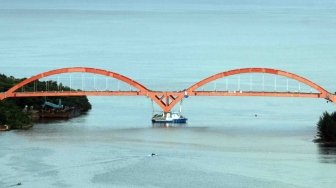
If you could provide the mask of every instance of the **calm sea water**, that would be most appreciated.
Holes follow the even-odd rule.
[[[336,153],[332,148],[321,148],[312,142],[316,133],[316,122],[323,111],[334,111],[336,106],[321,100],[309,99],[210,97],[189,98],[184,101],[184,115],[190,119],[186,126],[165,128],[152,126],[150,119],[152,114],[151,103],[147,98],[119,97],[92,97],[93,108],[88,114],[72,120],[38,124],[28,131],[0,132],[0,187],[10,187],[20,182],[22,187],[310,187],[335,187]],[[75,66],[86,66],[106,69],[129,76],[155,90],[178,90],[186,88],[203,78],[221,71],[244,67],[266,67],[282,69],[299,74],[310,79],[331,91],[336,91],[335,79],[336,37],[336,5],[334,1],[221,1],[217,0],[207,1],[157,1],[151,0],[129,1],[84,1],[0,0],[0,72],[18,77],[26,77],[56,68]],[[151,152],[159,155],[150,158]]]

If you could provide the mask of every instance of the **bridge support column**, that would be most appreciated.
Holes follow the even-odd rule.
[[[184,95],[184,93],[182,92],[150,92],[148,95],[162,110],[165,113],[169,113],[177,103],[183,99]]]
[[[5,95],[5,93],[0,93],[0,100],[2,100],[6,98]]]
[[[330,99],[333,103],[336,103],[336,95],[332,95],[329,97]]]

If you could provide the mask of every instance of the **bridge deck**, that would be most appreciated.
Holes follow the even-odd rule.
[[[13,93],[9,96],[5,96],[8,97],[41,97],[74,96],[146,96],[151,94],[160,95],[171,95],[175,96],[184,95],[184,91],[175,91],[171,92],[155,91],[144,92],[134,91],[59,91],[61,92],[55,91],[49,91],[47,92],[17,92]],[[317,93],[291,92],[267,92],[245,91],[196,91],[194,92],[188,93],[188,96],[255,96],[278,97],[294,97],[315,98],[321,98],[321,94]],[[0,95],[5,95],[5,93],[0,93]]]

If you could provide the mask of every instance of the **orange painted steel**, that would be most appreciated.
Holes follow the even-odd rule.
[[[180,93],[172,95],[168,92],[154,92],[150,90],[138,82],[127,77],[123,75],[113,72],[105,70],[93,68],[83,67],[73,67],[71,68],[64,68],[53,70],[36,75],[29,78],[19,83],[8,90],[7,92],[0,94],[0,100],[10,97],[19,97],[20,95],[19,93],[15,92],[15,91],[24,86],[35,81],[45,77],[66,73],[82,72],[83,73],[90,73],[107,76],[107,77],[111,77],[131,85],[139,90],[137,93],[138,96],[148,96],[162,108],[164,112],[168,112],[184,97]],[[45,96],[49,94],[48,96],[66,96],[65,92],[51,93],[39,92],[35,94],[30,93],[30,97],[39,96]],[[94,96],[101,95],[105,95],[108,93],[100,92],[92,92],[89,94]],[[71,96],[80,96],[85,93],[67,93]],[[129,93],[119,93],[120,96],[125,96],[129,95]],[[23,96],[29,97],[29,95],[20,94]],[[173,99],[173,97],[177,97]]]
[[[332,102],[336,103],[336,94],[335,96],[336,92],[334,95],[330,95],[328,100],[332,101]]]
[[[315,89],[321,93],[321,97],[326,99],[329,93],[329,92],[320,86],[309,80],[298,75],[280,70],[267,68],[245,68],[241,69],[237,69],[219,73],[211,76],[198,82],[186,90],[190,93],[191,93],[195,91],[199,88],[206,84],[221,78],[227,77],[240,74],[251,73],[264,73],[283,76],[292,79],[296,80],[309,86]]]
[[[65,68],[54,70],[39,74],[25,80],[14,86],[4,93],[0,93],[0,100],[11,97],[26,97],[57,96],[145,96],[150,98],[160,106],[165,113],[171,111],[174,106],[183,99],[185,95],[192,96],[252,96],[275,97],[289,97],[312,98],[323,98],[336,103],[336,96],[332,94],[320,86],[309,80],[298,75],[280,70],[265,68],[249,68],[237,69],[219,73],[202,80],[193,85],[187,89],[180,91],[162,92],[164,91],[154,91],[150,90],[146,87],[138,82],[120,74],[100,69],[81,67],[76,67],[72,68]],[[54,75],[66,73],[72,73],[74,72],[78,72],[98,74],[114,78],[126,83],[138,89],[138,91],[63,91],[31,92],[15,92],[20,88],[39,79]],[[265,92],[243,91],[197,91],[197,89],[213,81],[226,77],[246,73],[263,73],[283,76],[305,84],[317,90],[320,93],[283,92]]]
[[[56,96],[63,97],[85,96],[140,96],[141,94],[140,92],[134,91],[67,91],[59,92],[49,91],[47,92],[22,92],[14,93],[14,96],[12,97],[52,97]]]
[[[142,92],[146,92],[150,90],[146,88],[146,87],[139,83],[127,77],[117,73],[105,70],[92,68],[80,67],[74,67],[70,68],[65,68],[53,70],[36,75],[23,81],[11,88],[5,93],[10,94],[14,92],[18,89],[30,83],[42,78],[54,75],[66,73],[82,72],[83,73],[91,73],[105,76],[114,78],[129,84],[138,89]]]

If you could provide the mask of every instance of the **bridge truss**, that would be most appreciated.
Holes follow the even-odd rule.
[[[84,67],[72,67],[53,70],[39,74],[26,79],[11,88],[7,91],[0,94],[0,100],[3,100],[7,98],[26,97],[40,97],[75,96],[146,96],[152,100],[165,112],[170,112],[174,106],[186,97],[193,96],[250,96],[273,97],[288,97],[311,98],[321,98],[336,103],[336,96],[322,87],[311,81],[305,78],[295,74],[280,70],[267,68],[247,68],[237,69],[219,73],[206,78],[183,90],[177,91],[155,91],[149,89],[140,83],[130,78],[120,74],[106,70]],[[118,81],[118,88],[119,86],[119,81],[130,86],[130,90],[120,90],[120,88],[111,90],[106,87],[100,90],[94,86],[94,89],[85,91],[83,87],[85,83],[82,78],[82,90],[74,90],[62,91],[58,90],[49,92],[47,84],[45,91],[39,91],[35,90],[31,91],[25,91],[24,87],[30,84],[35,84],[36,81],[52,76],[64,74],[68,74],[70,73],[88,73],[103,76],[107,78],[112,78]],[[281,91],[277,91],[277,79],[274,80],[274,90],[265,91],[265,85],[264,75],[271,75],[280,76],[287,79],[287,83],[286,90]],[[263,76],[261,81],[262,89],[260,90],[255,90],[252,88],[253,84],[251,75],[249,80],[250,84],[249,89],[244,90],[240,89],[241,81],[240,76],[247,74],[259,74]],[[238,88],[229,90],[228,86],[229,77],[233,77],[238,75]],[[292,92],[289,88],[288,80],[292,80],[299,83],[299,89]],[[216,82],[226,79],[224,90],[216,87]],[[300,83],[312,89],[309,92],[300,90]],[[205,90],[204,87],[212,83],[214,84],[214,88]],[[70,89],[71,87],[71,76],[70,78]],[[96,80],[94,80],[94,85],[96,85]]]

